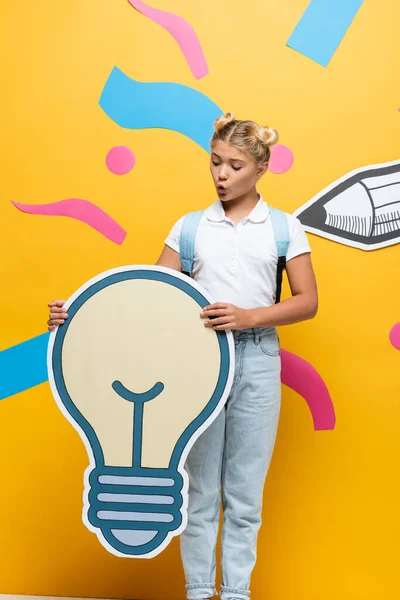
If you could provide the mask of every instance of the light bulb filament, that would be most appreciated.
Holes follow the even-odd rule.
[[[116,380],[112,384],[112,388],[119,396],[128,401],[134,403],[134,428],[133,451],[133,466],[141,466],[142,454],[143,419],[144,407],[144,403],[152,400],[161,394],[164,389],[164,384],[158,381],[149,391],[142,393],[136,393],[128,390],[120,381]]]
[[[124,399],[131,402],[138,403],[144,403],[151,400],[155,399],[162,392],[164,388],[164,384],[160,382],[156,383],[151,389],[146,392],[142,393],[136,393],[129,390],[119,381],[117,380],[113,382],[112,387],[117,394]]]

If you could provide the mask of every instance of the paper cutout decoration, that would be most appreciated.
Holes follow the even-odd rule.
[[[109,170],[114,174],[120,175],[124,175],[130,172],[133,168],[135,164],[136,160],[135,156],[131,149],[125,146],[116,146],[110,149],[106,157],[106,164]]]
[[[130,129],[161,128],[178,132],[186,136],[208,151],[213,131],[213,124],[216,118],[222,114],[222,110],[206,96],[194,89],[177,83],[159,82],[145,83],[133,80],[116,67],[114,67],[105,85],[100,98],[99,103],[104,112],[115,122],[122,127]]]
[[[72,198],[46,204],[38,204],[32,205],[13,202],[14,206],[23,212],[34,215],[57,216],[61,216],[68,217],[82,221],[116,244],[122,244],[126,236],[127,232],[113,219],[104,211],[94,204],[86,200]]]
[[[129,0],[131,5],[145,16],[160,25],[172,35],[177,42],[194,76],[198,79],[202,78],[208,74],[208,66],[199,40],[191,25],[181,17],[175,14],[151,7],[139,0]]]
[[[390,333],[390,341],[393,347],[397,349],[398,350],[400,350],[400,322],[396,324],[395,324],[391,330]]]
[[[305,56],[326,67],[330,61],[357,13],[363,3],[363,0],[311,0],[306,10],[289,39],[287,45]]]
[[[333,403],[327,387],[321,376],[311,364],[302,358],[294,354],[282,349],[281,351],[282,369],[281,379],[283,384],[291,388],[305,399],[309,407],[313,420],[315,430],[332,430],[335,428],[336,420],[335,412]]]
[[[65,324],[50,334],[48,361],[50,386],[61,410],[83,439],[90,458],[90,465],[86,471],[83,518],[85,524],[109,551],[119,556],[153,557],[160,553],[175,535],[181,534],[186,525],[188,478],[183,467],[189,450],[199,436],[221,411],[230,391],[234,369],[234,346],[232,333],[205,329],[199,312],[213,301],[197,283],[177,272],[159,267],[133,266],[115,269],[99,275],[80,288],[66,304],[69,316]]]
[[[27,390],[48,380],[46,360],[46,356],[49,334],[45,333],[0,351],[0,401],[11,396]]]
[[[395,244],[400,241],[400,160],[388,163],[374,165],[354,170],[339,179],[320,192],[313,198],[294,212],[304,226],[307,231],[334,241],[363,250],[374,250]]]
[[[271,150],[271,155],[269,163],[269,171],[275,174],[282,174],[288,171],[292,167],[294,160],[294,156],[292,151],[287,146],[280,144],[274,145]]]

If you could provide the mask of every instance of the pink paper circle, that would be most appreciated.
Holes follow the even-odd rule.
[[[272,173],[277,174],[282,174],[288,171],[292,167],[294,160],[294,156],[292,151],[285,145],[278,144],[271,149],[271,156],[269,164],[269,169]]]
[[[129,173],[133,168],[135,164],[136,160],[135,156],[132,150],[125,146],[115,146],[109,150],[106,159],[106,163],[109,170],[113,173],[119,175],[123,175]]]
[[[400,350],[400,322],[393,326],[393,327],[390,332],[390,341],[393,346],[398,350]]]

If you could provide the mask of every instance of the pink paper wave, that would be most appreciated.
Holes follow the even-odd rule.
[[[282,383],[294,390],[305,399],[309,407],[313,420],[315,430],[333,430],[335,427],[336,419],[335,412],[332,400],[326,385],[321,377],[312,365],[302,358],[285,350],[281,350],[282,368]]]
[[[160,25],[172,35],[179,45],[194,76],[199,79],[207,75],[209,71],[207,64],[199,39],[190,24],[181,17],[175,14],[151,7],[139,0],[129,0],[130,4],[136,9],[154,22]]]
[[[116,244],[122,244],[125,238],[127,233],[119,224],[100,208],[94,204],[86,200],[71,198],[47,204],[37,204],[33,205],[20,203],[12,201],[13,205],[24,213],[49,216],[62,216],[76,219],[85,223],[97,231]]]

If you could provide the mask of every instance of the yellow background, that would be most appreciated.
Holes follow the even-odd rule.
[[[295,155],[295,166],[283,176],[268,174],[258,188],[271,204],[292,212],[328,184],[356,167],[399,159],[400,53],[400,6],[396,0],[366,0],[327,69],[288,48],[285,44],[309,0],[210,1],[152,0],[152,5],[181,15],[193,25],[203,45],[211,74],[196,82],[174,40],[167,32],[135,11],[126,0],[39,1],[22,3],[2,1],[0,47],[2,60],[1,103],[2,163],[0,210],[1,279],[0,350],[44,332],[48,300],[64,298],[97,273],[119,265],[155,262],[171,224],[182,214],[210,204],[215,198],[205,151],[180,134],[159,130],[127,131],[116,126],[97,105],[100,92],[114,64],[135,79],[146,81],[174,81],[194,87],[240,118],[251,118],[276,128]],[[389,329],[400,319],[399,245],[368,253],[310,235],[320,294],[320,312],[314,321],[280,330],[283,347],[309,360],[324,377],[334,400],[338,423],[334,432],[314,432],[306,402],[285,387],[278,441],[265,491],[264,522],[259,541],[259,555],[252,586],[254,599],[287,600],[377,600],[397,597],[400,582],[398,562],[399,516],[399,382],[400,354],[388,342]],[[177,539],[159,557],[148,561],[118,558],[108,553],[81,523],[83,473],[88,461],[81,439],[58,410],[47,383],[0,402],[1,541],[0,550],[0,593],[69,595],[172,600],[184,596]],[[73,220],[21,214],[10,202],[45,203],[76,196],[97,203],[129,231],[125,243],[118,247],[84,224]],[[105,156],[113,145],[128,145],[137,155],[137,165],[129,175],[116,177],[105,167]]]

